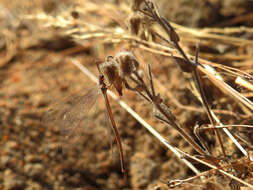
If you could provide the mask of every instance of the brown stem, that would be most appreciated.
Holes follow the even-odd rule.
[[[145,14],[152,17],[153,17],[155,21],[157,21],[161,26],[167,34],[170,39],[175,47],[178,51],[183,57],[186,61],[188,65],[185,65],[185,67],[192,67],[192,74],[195,79],[202,101],[203,106],[207,113],[209,119],[213,127],[215,122],[211,114],[211,112],[207,101],[204,93],[203,89],[197,70],[196,66],[201,66],[198,62],[198,49],[196,52],[196,58],[195,62],[190,61],[189,59],[183,50],[180,46],[178,42],[179,42],[179,37],[172,26],[170,24],[166,19],[160,16],[157,9],[155,9],[155,4],[154,6],[153,2],[151,7],[145,0],[145,3],[147,7],[150,14]],[[221,140],[221,136],[216,128],[215,132],[222,150],[224,156],[226,155],[225,150],[223,144]],[[161,39],[164,39],[168,44],[172,44],[164,38]]]

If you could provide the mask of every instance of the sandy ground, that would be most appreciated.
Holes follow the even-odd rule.
[[[80,113],[84,112],[84,118],[80,125],[82,130],[73,132],[67,131],[71,138],[66,138],[62,133],[62,126],[57,123],[51,123],[43,119],[49,108],[64,108],[64,97],[75,95],[83,96],[96,85],[73,64],[72,59],[77,59],[96,75],[98,74],[95,64],[97,60],[103,61],[109,55],[114,55],[117,51],[126,48],[123,42],[117,45],[94,43],[82,43],[82,47],[69,37],[59,35],[57,29],[43,28],[34,21],[28,20],[19,21],[20,15],[29,13],[41,8],[53,15],[54,9],[60,10],[71,7],[71,2],[65,1],[63,8],[55,2],[33,4],[17,2],[2,1],[0,5],[1,13],[0,25],[1,29],[0,36],[0,169],[0,189],[6,190],[31,189],[80,189],[90,190],[101,189],[165,189],[169,188],[160,180],[184,179],[195,174],[186,165],[156,139],[131,116],[114,101],[110,99],[114,116],[118,127],[124,150],[126,170],[126,177],[121,172],[118,151],[114,137],[108,126],[102,96],[90,112],[80,109]],[[140,58],[141,66],[146,69],[145,63],[149,63],[154,60],[151,64],[153,75],[165,88],[156,87],[175,114],[178,121],[190,134],[195,123],[207,123],[208,119],[197,100],[187,88],[187,82],[173,60],[141,50],[134,49],[134,53]],[[158,3],[159,7],[164,7],[161,12],[174,22],[190,27],[202,27],[247,26],[252,27],[250,8],[253,8],[252,3],[244,1],[205,1],[194,0],[191,5],[185,1],[181,0],[169,4],[162,1]],[[152,116],[152,106],[133,92],[124,89],[122,99],[126,102],[172,144],[178,148],[193,155],[197,154],[187,142],[174,130],[155,120]],[[223,97],[222,93],[213,87],[209,82],[205,80],[207,97],[213,109],[221,109],[232,110],[234,114],[218,114],[222,121],[230,123],[253,124],[252,117],[240,117],[245,113],[240,106]],[[180,187],[182,189],[222,189],[222,185],[229,188],[230,179],[222,176],[209,182],[197,185],[197,183]],[[237,56],[241,54],[248,56],[240,63],[252,60],[253,51],[252,47],[240,47],[235,50],[230,46],[229,55]],[[211,52],[213,60],[221,60],[225,63],[236,62],[230,59],[226,60],[217,50],[214,42],[213,46],[202,47],[204,56]],[[207,142],[215,155],[219,155],[218,144],[213,135],[206,135]],[[238,159],[242,156],[228,140],[223,143],[231,156]],[[88,19],[110,24],[108,15],[102,17],[91,11],[94,16]],[[252,62],[244,67],[249,72],[253,73]],[[242,36],[252,41],[253,35],[245,32]],[[194,162],[195,166],[204,172],[207,168]],[[90,2],[86,0],[82,5],[92,9]],[[190,53],[195,43],[186,45]],[[249,132],[248,142],[252,141],[253,134]]]

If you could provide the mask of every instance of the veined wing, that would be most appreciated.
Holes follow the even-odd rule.
[[[65,135],[64,136],[68,138],[74,136],[78,136],[81,128],[86,126],[80,126],[80,122],[85,118],[92,107],[101,93],[101,90],[97,87],[94,88],[90,89],[89,91],[85,93],[81,92],[74,95],[69,96],[52,105],[48,111],[45,114],[42,119],[42,122],[47,125],[55,125],[60,128],[61,132]]]

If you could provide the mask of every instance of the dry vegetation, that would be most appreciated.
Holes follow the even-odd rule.
[[[242,190],[253,188],[253,68],[253,41],[252,15],[253,1],[233,0],[216,1],[184,0],[170,2],[163,0],[153,2],[141,0],[118,1],[82,0],[10,1],[2,0],[0,4],[0,136],[0,189],[154,189],[207,189],[214,190],[225,189]],[[111,65],[125,62],[135,63],[129,70],[120,71],[119,76],[108,76],[107,68],[102,69],[107,79],[109,100],[120,137],[120,142],[108,128],[104,103],[103,99],[98,100],[92,111],[87,112],[87,108],[93,104],[92,97],[98,92],[93,90],[97,80],[98,72],[96,64],[105,62]],[[123,167],[119,160],[124,161],[125,173],[121,172]],[[117,147],[117,142],[119,149],[123,146],[123,158]],[[126,56],[123,52],[133,52]]]

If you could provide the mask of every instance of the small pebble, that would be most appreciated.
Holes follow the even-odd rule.
[[[8,169],[4,171],[3,184],[5,188],[6,189],[10,190],[17,189],[23,189],[25,185],[25,180],[23,179],[21,179],[21,177],[15,174],[9,169]]]
[[[10,162],[11,158],[10,156],[4,155],[5,156],[1,156],[0,159],[0,163],[1,167],[6,167],[6,165]]]
[[[31,177],[38,177],[42,175],[44,171],[44,169],[43,165],[39,163],[33,164],[29,164],[31,163],[27,164],[24,166],[24,171],[26,174],[27,175]]]
[[[15,141],[8,141],[5,145],[6,150],[16,149],[18,147],[18,143]]]

